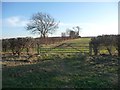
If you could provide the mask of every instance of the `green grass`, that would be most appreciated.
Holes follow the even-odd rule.
[[[3,67],[3,71],[2,75],[3,81],[3,88],[53,88],[80,88],[116,88],[118,83],[117,81],[118,77],[117,73],[118,67],[118,60],[120,60],[120,58],[111,56],[104,57],[98,56],[90,56],[88,55],[89,49],[88,45],[89,45],[90,38],[78,38],[80,39],[69,40],[62,42],[50,45],[43,45],[40,55],[40,56],[34,58],[30,58],[33,60],[37,60],[37,62],[13,62],[7,61],[9,62],[4,62]],[[105,50],[101,50],[101,52],[106,52]],[[60,45],[63,44],[62,46],[56,47],[56,46]],[[50,48],[54,48],[50,50],[49,51]],[[81,52],[85,52],[86,53],[81,53]]]
[[[50,51],[52,53],[60,53],[58,52],[63,53],[61,52],[66,53],[68,52],[69,53],[72,52],[70,53],[81,52],[89,52],[89,40],[90,42],[91,38],[78,38],[80,39],[75,39],[64,41],[60,43],[48,45],[44,45],[39,49],[41,53],[45,52],[49,52]],[[61,45],[62,44],[64,45]],[[59,46],[60,45],[62,46]],[[59,47],[56,47],[57,46]]]
[[[63,88],[113,88],[117,87],[117,77],[118,79],[117,73],[118,67],[117,60],[120,58],[112,57],[90,57],[86,55],[80,54],[74,54],[68,55],[70,54],[62,55],[63,54],[59,55],[52,60],[45,60],[35,64],[23,65],[18,66],[4,67],[3,70],[3,88],[7,87],[8,88],[24,88],[28,87],[33,88],[58,88],[56,87]]]

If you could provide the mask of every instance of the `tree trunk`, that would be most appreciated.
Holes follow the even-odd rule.
[[[20,52],[18,50],[18,57],[20,57]]]
[[[118,55],[120,58],[120,45],[118,45]]]
[[[26,49],[27,55],[29,55],[29,48]]]
[[[43,39],[44,38],[47,36],[43,35]]]
[[[18,56],[19,58],[20,56],[20,51],[16,51],[16,53]]]
[[[98,55],[98,46],[97,45],[93,45],[93,47],[94,55]]]
[[[15,54],[14,49],[12,49],[12,54],[15,55],[16,53]]]
[[[120,33],[117,38],[117,43],[118,53],[119,58],[120,56]]]
[[[39,49],[39,44],[37,42],[37,54],[39,55],[40,54]]]
[[[93,45],[89,44],[89,55],[92,55],[92,46]]]
[[[120,49],[118,52],[118,56],[120,57]]]
[[[108,48],[107,49],[109,53],[109,55],[113,56],[112,55],[111,50],[112,49]]]
[[[98,49],[96,47],[94,50],[94,55],[98,55]]]

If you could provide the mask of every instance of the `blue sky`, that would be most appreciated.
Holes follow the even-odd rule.
[[[95,36],[105,34],[117,34],[118,32],[118,3],[116,2],[78,2],[75,3],[71,2],[72,3],[64,2],[43,2],[45,3],[39,2],[3,2],[2,5],[2,20],[3,24],[2,31],[2,36],[3,38],[20,37],[25,37],[27,36],[36,37],[39,35],[34,35],[29,32],[26,30],[25,29],[26,25],[29,21],[32,15],[38,12],[44,12],[49,14],[57,20],[55,21],[60,21],[59,28],[53,35],[48,35],[51,36],[61,36],[61,32],[66,32],[67,27],[68,28],[72,29],[71,28],[75,26],[79,26],[81,27],[80,36]]]

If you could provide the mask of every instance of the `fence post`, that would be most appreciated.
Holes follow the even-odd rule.
[[[92,46],[89,42],[89,55],[92,55]]]

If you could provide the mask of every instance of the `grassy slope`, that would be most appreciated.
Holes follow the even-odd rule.
[[[117,87],[117,78],[118,80],[117,72],[118,66],[117,62],[119,58],[115,57],[99,57],[101,56],[96,57],[92,57],[78,53],[73,54],[64,54],[60,53],[60,54],[51,57],[50,56],[51,60],[47,60],[41,61],[35,64],[31,64],[19,66],[17,66],[3,67],[3,87],[14,87],[23,88],[30,87],[34,88],[53,87],[63,87],[78,88],[76,87],[83,88],[112,88]],[[80,41],[76,39],[77,40],[70,41],[65,42],[67,43],[78,43],[82,44],[84,42],[86,43],[84,39],[89,40],[85,38]]]
[[[62,52],[62,53],[66,52],[64,53],[69,52],[78,52],[82,51],[80,52],[84,51],[87,52],[85,51],[89,52],[89,46],[88,48],[89,44],[90,38],[78,38],[80,39],[76,39],[64,41],[56,44],[49,45],[45,45],[41,48],[41,52],[43,52],[47,51],[45,52],[49,51],[49,48],[54,48],[50,51],[53,53],[54,52]]]

